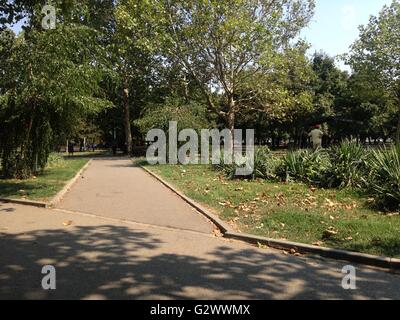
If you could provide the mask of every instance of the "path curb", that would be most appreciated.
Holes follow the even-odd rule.
[[[31,200],[19,199],[0,198],[0,202],[11,203],[15,204],[32,206],[42,208],[48,208],[56,206],[63,198],[66,194],[82,175],[92,162],[91,158],[77,173],[72,179],[68,181],[61,191],[60,191],[48,202],[43,202]]]
[[[255,244],[259,244],[278,249],[287,250],[295,250],[296,253],[307,253],[316,254],[323,257],[339,260],[343,260],[355,263],[390,269],[400,270],[400,259],[377,256],[361,253],[316,246],[293,242],[262,237],[246,234],[242,234],[228,231],[224,236],[228,238],[249,242]]]
[[[234,232],[231,227],[214,214],[190,198],[185,195],[152,171],[142,166],[139,166],[145,171],[160,182],[209,219],[219,228],[225,238],[238,240],[253,244],[258,244],[265,245],[272,248],[284,250],[295,250],[296,253],[309,253],[318,255],[324,257],[338,260],[342,260],[354,263],[394,270],[400,270],[400,259],[377,256],[361,253],[316,246],[293,242],[280,240]]]
[[[42,208],[48,208],[49,204],[48,203],[30,200],[18,199],[0,198],[0,202],[9,203],[15,204],[32,206]]]

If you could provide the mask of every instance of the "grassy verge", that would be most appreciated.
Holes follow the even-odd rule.
[[[187,195],[208,207],[239,231],[268,237],[373,254],[400,257],[400,216],[396,214],[384,214],[369,208],[369,199],[351,190],[336,190],[314,189],[298,183],[289,184],[272,182],[263,180],[257,181],[232,181],[225,178],[219,173],[206,166],[159,165],[147,167],[151,170],[173,184]]]
[[[40,176],[25,180],[20,180],[4,179],[0,180],[0,197],[4,198],[23,199],[42,201],[49,200],[59,192],[69,180],[73,178],[80,169],[89,161],[89,157],[65,157],[67,158],[62,158],[58,161],[49,165]]]

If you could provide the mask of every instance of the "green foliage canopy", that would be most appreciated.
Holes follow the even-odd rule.
[[[86,114],[98,112],[111,104],[100,91],[99,83],[103,71],[101,57],[102,51],[96,40],[97,36],[96,31],[83,25],[73,24],[61,24],[54,30],[45,31],[33,29],[28,33],[23,32],[17,37],[9,31],[3,31],[0,35],[0,52],[3,58],[0,67],[0,73],[6,75],[1,84],[0,94],[1,144],[0,149],[2,160],[3,174],[12,177],[26,177],[38,170],[44,168],[49,153],[52,147],[52,139],[57,133],[70,131],[77,120]]]

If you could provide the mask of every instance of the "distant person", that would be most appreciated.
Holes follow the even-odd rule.
[[[321,130],[321,125],[316,125],[314,129],[310,132],[308,136],[311,137],[312,144],[314,149],[317,149],[322,147],[322,139],[324,134],[323,133]]]
[[[68,152],[69,156],[73,156],[74,154],[74,148],[75,146],[73,142],[69,142],[68,145]]]
[[[112,145],[112,148],[113,156],[116,156],[117,154],[117,144],[115,140]]]

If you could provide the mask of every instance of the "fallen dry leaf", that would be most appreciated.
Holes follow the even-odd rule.
[[[323,234],[323,238],[329,238],[338,234],[338,232],[332,229],[328,229],[324,231]]]
[[[258,248],[262,249],[266,249],[269,248],[265,245],[259,242],[257,243],[258,247]]]
[[[220,230],[216,228],[216,229],[213,230],[213,233],[215,237],[222,237],[223,235]]]
[[[317,242],[313,242],[312,245],[317,246],[321,246],[325,243],[322,241],[315,241]]]
[[[326,201],[326,205],[325,206],[329,208],[333,208],[336,207],[336,203],[335,203],[331,200],[327,198],[324,200]]]
[[[225,207],[229,206],[227,207],[232,207],[232,203],[229,201],[225,201],[223,202],[219,202],[220,205]]]
[[[72,225],[73,221],[67,220],[69,221],[64,221],[63,224],[64,226],[68,226]]]

